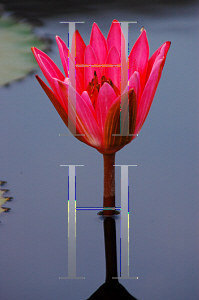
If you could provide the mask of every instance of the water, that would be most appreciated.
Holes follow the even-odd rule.
[[[96,21],[103,33],[107,35],[112,19],[138,21],[129,27],[130,49],[138,36],[140,28],[144,26],[147,31],[151,54],[168,39],[172,42],[158,88],[148,117],[138,137],[116,154],[116,164],[137,164],[136,168],[129,168],[130,217],[129,234],[129,276],[138,276],[138,280],[120,280],[121,284],[136,298],[150,300],[199,299],[198,238],[198,68],[198,11],[190,6],[186,11],[182,9],[168,11],[165,16],[145,15],[131,11],[104,10],[91,15],[82,15],[60,16],[44,20],[46,25],[37,31],[46,33],[53,37],[57,35],[67,41],[67,26],[58,21],[86,21],[77,27],[88,45],[92,23]],[[59,280],[59,276],[68,276],[67,227],[68,171],[67,167],[60,168],[60,164],[68,164],[85,165],[76,169],[77,183],[77,206],[102,206],[103,170],[102,155],[73,137],[63,137],[58,135],[68,133],[65,126],[33,75],[23,81],[14,83],[9,87],[0,89],[1,109],[1,148],[0,179],[8,181],[4,188],[11,190],[6,194],[15,198],[5,206],[12,208],[9,213],[0,214],[1,257],[0,272],[0,296],[2,300],[19,299],[60,299],[87,299],[105,280],[105,262],[103,228],[103,221],[96,215],[96,211],[77,211],[77,242],[76,246],[77,276],[86,279],[72,280]],[[120,172],[118,167],[116,171],[116,205],[120,206]],[[55,43],[49,56],[61,67],[58,51]],[[120,217],[116,219],[118,263],[119,267]],[[39,69],[37,73],[43,79],[42,74]]]

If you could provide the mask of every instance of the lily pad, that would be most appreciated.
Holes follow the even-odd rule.
[[[2,17],[0,20],[0,86],[5,85],[15,80],[21,79],[25,77],[29,73],[33,71],[37,68],[37,64],[31,51],[31,47],[34,46],[42,49],[46,48],[46,44],[37,37],[34,33],[30,24],[26,23],[16,23],[11,19]]]
[[[7,198],[1,196],[8,190],[0,190],[0,213],[6,211],[10,210],[8,209],[10,208],[5,208],[1,206],[7,201],[11,200],[11,197],[5,197]]]

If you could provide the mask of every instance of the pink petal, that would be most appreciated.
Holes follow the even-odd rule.
[[[143,92],[145,81],[145,80],[147,69],[149,54],[149,47],[145,29],[144,29],[134,45],[129,56],[129,77],[136,71],[138,71],[140,74],[141,89]]]
[[[62,119],[66,126],[68,126],[68,117],[67,113],[63,107],[60,103],[55,95],[50,89],[41,79],[38,75],[36,75],[36,79],[37,79],[41,86],[42,87],[49,98],[57,111]]]
[[[56,94],[59,96],[57,97],[61,105],[63,106],[67,113],[68,115],[68,95],[70,98],[69,89],[69,82],[70,81],[66,80],[63,82],[59,80],[55,79],[54,80],[54,85],[56,89]],[[90,105],[90,109],[93,110],[94,110],[90,100],[90,97],[89,99]],[[74,95],[74,91],[73,93],[74,88],[72,86],[72,95]],[[85,100],[86,101],[88,101],[87,97]],[[71,92],[71,89],[70,90]],[[78,92],[77,93],[78,95]]]
[[[91,81],[94,76],[94,71],[96,71],[98,78],[99,82],[101,80],[101,76],[102,76],[101,72],[102,68],[100,67],[98,67],[98,61],[93,49],[89,44],[86,48],[85,53],[85,55],[84,59],[85,65],[90,65],[89,67],[85,67],[84,70],[84,89],[86,90],[88,86],[89,82],[91,82]],[[93,66],[94,65],[96,66]]]
[[[90,39],[90,44],[92,47],[99,63],[100,64],[105,64],[107,56],[107,47],[106,40],[99,28],[97,24],[95,22],[92,27],[92,29]]]
[[[96,112],[98,124],[102,131],[102,135],[103,135],[104,127],[106,116],[110,107],[113,102],[117,97],[113,89],[108,83],[104,83],[102,87],[100,89],[97,100],[96,108]]]
[[[61,80],[64,80],[65,77],[56,65],[47,54],[46,54],[40,50],[34,47],[31,47],[32,51],[43,73],[47,80],[49,80],[49,76],[52,77],[57,78]],[[44,58],[43,61],[41,61],[41,57]],[[45,61],[45,66],[44,64]]]
[[[161,77],[163,66],[165,61],[165,57],[156,62],[153,68],[144,90],[139,104],[137,117],[136,124],[135,132],[137,135],[141,129],[147,116],[151,106],[159,81]]]
[[[75,60],[76,64],[83,65],[84,63],[84,54],[86,47],[86,45],[83,40],[78,30],[76,30],[74,36],[73,34],[72,47],[72,54],[75,58]],[[84,75],[84,68],[82,67],[78,67],[82,75],[83,77]]]
[[[60,56],[62,63],[63,67],[66,77],[68,77],[68,64],[69,50],[64,42],[60,37],[56,36],[56,40],[59,50]]]
[[[115,46],[117,49],[119,53],[119,54],[121,58],[121,50],[122,48],[124,55],[125,53],[125,38],[123,33],[121,29],[120,23],[116,20],[113,20],[113,21],[110,28],[107,39],[107,43],[108,53],[112,47]],[[126,57],[125,60],[126,62]]]
[[[56,90],[56,92],[57,98],[60,103],[68,115],[68,94],[69,82],[66,81],[66,80],[63,82],[57,79],[54,79],[54,86]],[[60,87],[62,87],[65,86],[65,88],[64,89]],[[60,85],[60,82],[62,82],[62,85]]]
[[[57,99],[57,98],[47,85],[36,75],[36,77],[39,82],[41,86],[42,87],[49,98],[57,111],[62,119],[66,126],[68,126],[68,114],[65,108],[60,102],[60,99]],[[87,143],[87,141],[81,136],[77,136],[78,139],[83,142]],[[79,133],[78,130],[77,133]]]
[[[131,89],[115,100],[110,107],[106,118],[104,130],[103,149],[104,152],[109,153],[116,152],[127,144],[133,139],[133,135],[128,135],[128,133],[133,134],[135,129],[136,122],[137,108],[137,102],[135,93],[133,89]],[[124,112],[123,116],[123,120],[120,119],[120,114],[121,108]],[[126,126],[129,125],[129,128]]]
[[[112,47],[115,46],[117,49],[119,53],[121,60],[120,63],[122,63],[121,76],[121,92],[123,92],[124,88],[125,88],[128,81],[128,67],[126,62],[125,43],[125,38],[123,33],[121,29],[120,23],[116,20],[113,20],[108,34],[107,41],[108,53]],[[121,52],[123,54],[121,59]]]
[[[89,96],[87,92],[88,91],[84,91],[81,95],[81,96],[87,104],[89,107],[92,113],[94,118],[96,119],[94,120],[97,120],[96,115],[96,113],[93,106]]]
[[[108,51],[110,51],[111,47],[115,46],[117,49],[121,58],[121,62],[119,63],[122,63],[121,76],[121,91],[123,94],[124,88],[125,88],[128,81],[128,67],[126,61],[125,42],[125,38],[123,33],[121,29],[120,23],[116,20],[113,20],[113,21],[110,28],[107,39],[107,43]],[[122,53],[122,57],[121,57],[121,53]]]
[[[60,94],[65,95],[66,99],[68,96],[68,106],[69,104],[68,110],[70,113],[69,117],[70,117],[73,124],[76,124],[77,131],[84,135],[84,139],[86,143],[94,147],[100,147],[102,138],[101,133],[95,118],[94,116],[93,109],[90,104],[90,98],[89,100],[85,97],[83,98],[77,93],[73,87],[69,86],[67,87],[63,82],[59,81],[58,82],[58,83],[60,87]]]
[[[56,73],[54,73],[54,71],[46,58],[40,55],[38,55],[38,59],[40,63],[40,67],[43,73],[47,80],[54,92],[55,92],[56,96],[58,96],[56,90],[56,88],[54,84],[54,79],[57,79]]]
[[[70,58],[69,60],[69,81],[73,88],[76,89],[79,94],[81,94],[84,89],[84,82],[83,77],[81,73],[80,68],[76,68],[72,60]]]
[[[121,91],[121,67],[113,66],[111,67],[106,67],[105,70],[105,74],[106,78],[110,78],[115,86]],[[114,45],[110,50],[108,54],[108,55],[107,59],[106,64],[111,65],[120,65],[120,56],[118,51]]]
[[[102,138],[101,131],[97,123],[93,109],[93,106],[89,104],[91,104],[90,99],[86,99],[79,96],[79,94],[78,93],[76,100],[77,119],[77,123],[79,122],[80,125],[83,130],[83,133],[85,133],[85,138],[87,139],[88,143],[94,147],[100,147],[102,142]]]
[[[170,47],[171,42],[166,42],[158,48],[154,53],[149,60],[148,65],[146,79],[145,83],[148,79],[152,69],[154,63],[157,58],[159,59],[167,56],[167,53]],[[161,55],[161,57],[157,57],[160,55]]]
[[[79,94],[81,94],[84,90],[84,77],[82,75],[80,68],[75,67],[77,68],[75,68],[76,72],[76,89]]]
[[[67,112],[60,102],[56,97],[54,94],[44,82],[36,75],[36,77],[42,87],[51,101],[57,111],[62,119],[66,126],[68,126],[68,114]],[[84,136],[80,135],[82,136],[76,136],[77,139],[85,143],[90,145],[87,140],[86,140]],[[76,133],[79,134],[81,133],[76,129]]]
[[[84,54],[86,47],[86,45],[83,40],[78,30],[76,30],[74,36],[73,34],[72,45],[72,53],[74,58],[75,56],[76,64],[83,64],[84,62]]]
[[[128,65],[126,62],[122,64],[121,75],[121,93],[123,93],[125,88],[128,83]]]
[[[140,75],[136,70],[132,75],[129,81],[129,90],[134,89],[136,97],[137,105],[138,106],[139,101],[141,93],[140,80]]]
[[[80,68],[75,68],[75,59],[70,53],[66,45],[62,39],[60,37],[56,36],[56,39],[58,46],[63,67],[66,75],[66,77],[70,76],[70,82],[73,87],[77,89],[78,93],[82,93],[82,92],[84,88],[83,80],[83,76]],[[69,59],[68,57],[69,54]]]

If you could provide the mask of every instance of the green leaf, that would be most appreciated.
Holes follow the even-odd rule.
[[[5,198],[1,196],[8,190],[0,190],[0,213],[6,211],[10,210],[8,209],[10,208],[3,208],[2,206],[5,202],[10,200],[12,198],[10,197]]]
[[[41,49],[44,48],[45,44],[39,40],[39,39],[32,31],[31,25],[24,23],[17,23],[8,18],[0,18],[0,86],[8,84],[12,81],[24,78],[27,74],[31,72],[37,68],[37,64],[33,55],[32,56],[31,47],[33,46],[37,47]]]

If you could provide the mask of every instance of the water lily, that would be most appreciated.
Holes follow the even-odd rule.
[[[77,135],[75,135],[79,140],[95,148],[104,155],[104,200],[104,207],[114,207],[115,195],[115,181],[114,171],[115,153],[135,138],[140,131],[144,123],[149,111],[160,79],[166,56],[170,46],[170,42],[166,42],[156,50],[149,60],[149,46],[145,29],[143,30],[134,45],[127,60],[125,56],[125,38],[118,21],[114,20],[111,25],[108,35],[106,39],[95,22],[92,28],[89,45],[86,45],[78,31],[74,33],[71,54],[61,38],[57,36],[56,38],[65,75],[59,69],[56,65],[45,53],[34,47],[32,49],[34,55],[39,65],[51,88],[50,88],[36,75],[37,79],[58,112],[65,124],[74,124]],[[120,120],[120,114],[121,108],[124,113],[123,119]],[[124,125],[128,119],[129,129]],[[69,111],[75,113],[69,115]]]

